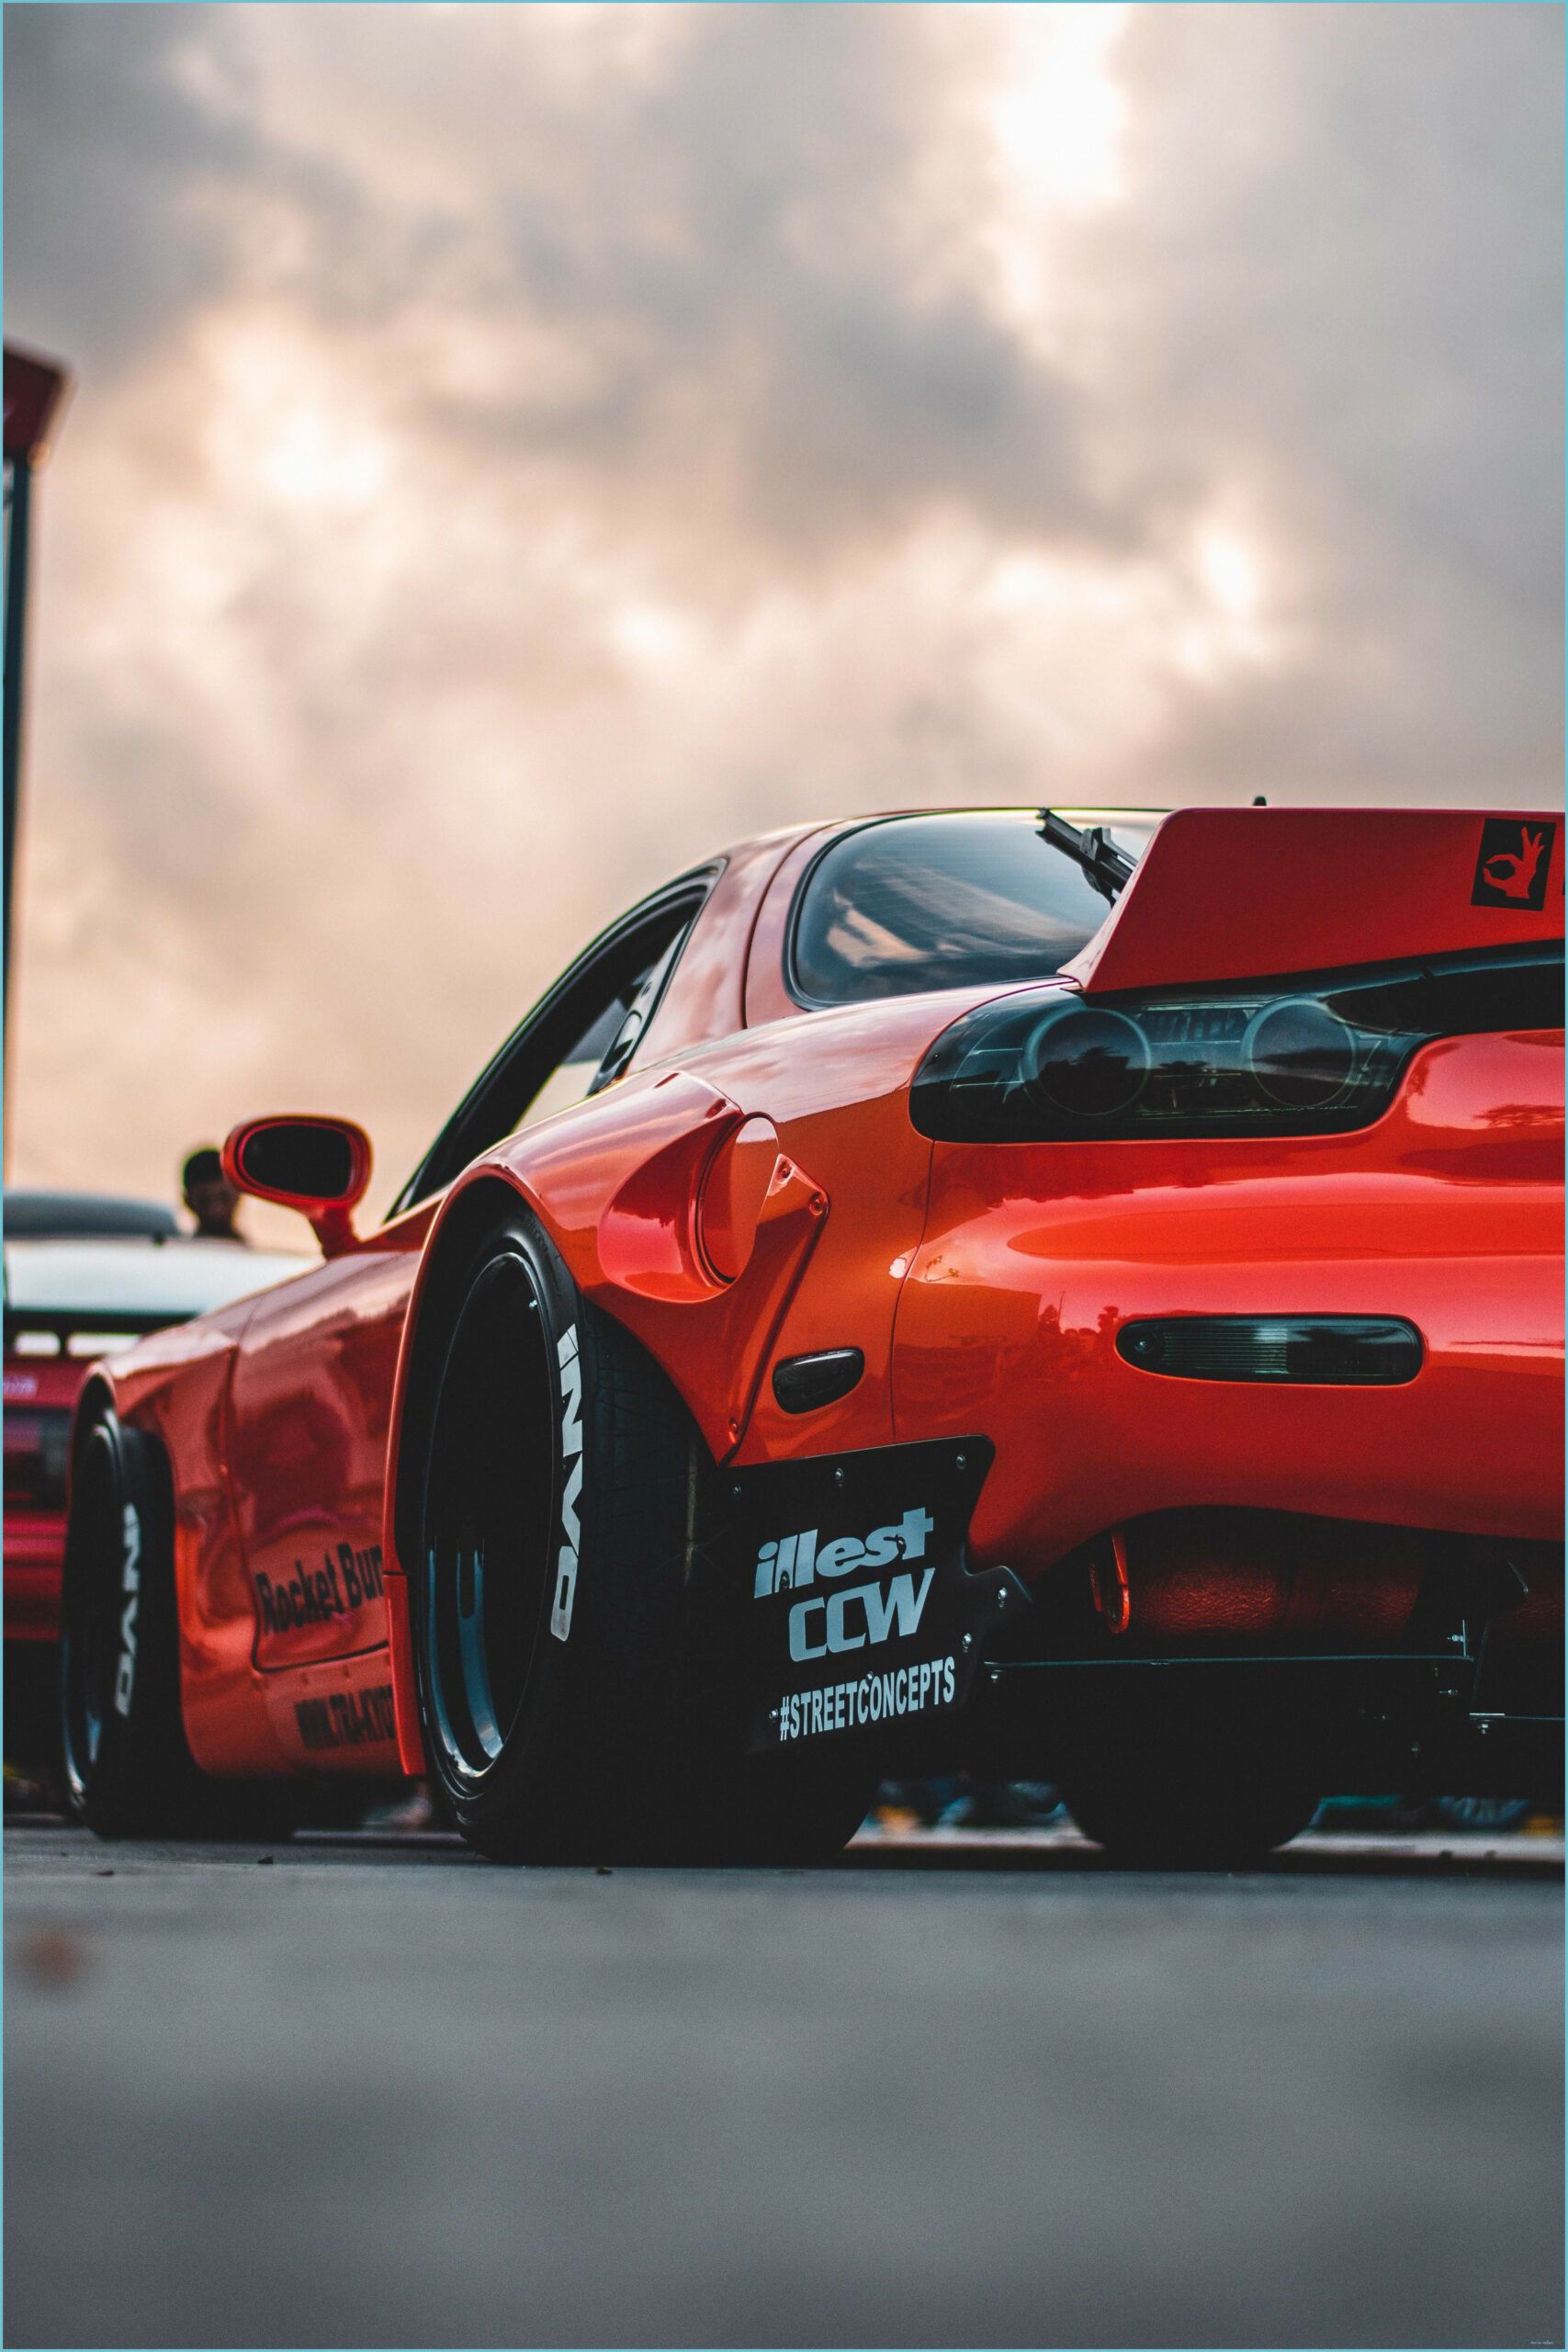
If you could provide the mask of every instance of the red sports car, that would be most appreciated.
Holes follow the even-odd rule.
[[[591,944],[483,1070],[375,1231],[355,1231],[370,1147],[347,1121],[286,1116],[245,1124],[225,1148],[233,1181],[310,1217],[323,1261],[269,1293],[151,1339],[92,1374],[75,1419],[63,1611],[65,1754],[76,1805],[105,1834],[277,1824],[302,1776],[428,1772],[472,1843],[498,1858],[809,1856],[844,1841],[882,1774],[967,1768],[1055,1780],[1087,1833],[1128,1860],[1235,1862],[1284,1840],[1326,1792],[1369,1785],[1550,1792],[1562,1718],[1562,858],[1551,816],[1251,808],[1173,813],[962,809],[823,824],[749,842],[652,895]]]

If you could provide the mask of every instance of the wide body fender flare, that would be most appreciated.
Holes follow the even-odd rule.
[[[515,1200],[537,1218],[584,1297],[616,1317],[660,1363],[686,1403],[715,1461],[726,1459],[740,1442],[781,1322],[830,1210],[827,1193],[784,1151],[773,1122],[744,1110],[707,1080],[677,1070],[628,1095],[613,1122],[559,1117],[481,1156],[452,1187],[431,1228],[404,1325],[390,1419],[383,1545],[400,1753],[408,1770],[423,1770],[412,1674],[408,1572],[412,1509],[410,1443],[430,1406],[432,1386],[422,1338],[480,1234]],[[709,1238],[728,1263],[722,1272],[708,1252]]]

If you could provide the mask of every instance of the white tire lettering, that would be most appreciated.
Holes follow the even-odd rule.
[[[114,1702],[117,1713],[128,1718],[131,1705],[137,1661],[137,1619],[139,1608],[141,1537],[139,1516],[133,1504],[125,1504],[122,1521],[123,1539],[120,1589],[127,1597],[119,1620],[120,1647],[117,1665]]]
[[[561,1450],[563,1460],[576,1456],[563,1487],[560,1511],[562,1543],[559,1549],[550,1624],[551,1635],[563,1643],[569,1638],[575,1598],[580,1537],[578,1505],[582,1485],[581,1366],[575,1324],[563,1334],[558,1348],[561,1401]]]

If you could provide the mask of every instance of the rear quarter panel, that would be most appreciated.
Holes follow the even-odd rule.
[[[660,1360],[719,1461],[891,1442],[892,1416],[888,1367],[896,1295],[922,1229],[931,1146],[912,1128],[908,1111],[908,1078],[931,1037],[973,999],[951,994],[795,1016],[681,1055],[678,1069],[646,1069],[594,1102],[560,1114],[508,1142],[468,1171],[444,1215],[469,1186],[503,1180],[540,1216],[582,1293],[621,1322]],[[769,1120],[792,1176],[790,1199],[737,1280],[722,1283],[705,1269],[693,1234],[693,1216],[715,1157],[743,1120]],[[867,1372],[850,1399],[803,1422],[779,1413],[762,1375],[778,1354],[841,1344],[862,1347]],[[642,1265],[627,1227],[633,1213],[649,1235]]]

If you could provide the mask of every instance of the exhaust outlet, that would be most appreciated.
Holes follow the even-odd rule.
[[[1430,1541],[1419,1532],[1242,1510],[1170,1512],[1113,1531],[1091,1569],[1092,1598],[1109,1633],[1166,1641],[1207,1636],[1373,1642],[1398,1639],[1410,1624],[1430,1558]]]

